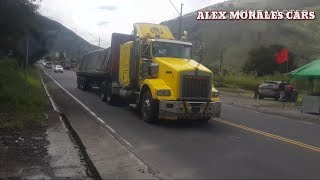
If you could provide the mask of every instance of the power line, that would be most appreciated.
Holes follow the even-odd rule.
[[[181,3],[180,12],[179,11],[176,7],[172,2],[171,0],[168,1],[172,4],[172,5],[178,14],[179,16],[179,33],[178,31],[179,35],[179,40],[181,40],[182,34],[181,30],[182,32],[182,13],[183,5],[185,4]]]
[[[172,2],[171,0],[168,1],[172,4],[172,5],[180,17],[180,13],[181,14],[176,7]]]

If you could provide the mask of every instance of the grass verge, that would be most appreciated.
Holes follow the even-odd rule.
[[[270,76],[266,76],[258,77],[254,75],[250,74],[240,73],[234,73],[226,75],[219,77],[221,76],[214,76],[214,82],[216,83],[217,87],[233,88],[235,89],[239,88],[240,89],[248,90],[252,91],[263,82],[268,80],[279,81],[287,81],[287,77],[286,76],[281,74],[277,74]]]
[[[253,90],[259,86],[262,82],[270,80],[275,81],[287,81],[288,79],[286,75],[284,74],[278,74],[267,76],[258,77],[254,75],[250,74],[240,73],[231,73],[233,74],[228,74],[220,77],[218,76],[214,76],[214,82],[216,87],[222,92],[231,93],[239,96],[248,97],[253,97]],[[297,102],[294,104],[297,106],[301,106],[302,104],[303,97],[308,94],[307,93],[309,84],[307,83],[309,82],[304,79],[294,79],[290,81],[298,90],[299,94]],[[319,81],[316,81],[315,85],[315,90],[319,91],[320,87],[320,85]]]
[[[27,82],[27,91],[25,91],[25,84],[24,71],[16,68],[16,61],[13,59],[4,58],[0,58],[0,129],[21,129],[26,127],[34,125],[36,123],[42,123],[45,119],[44,112],[48,111],[49,102],[41,82],[39,73],[36,67],[29,67],[28,71]]]

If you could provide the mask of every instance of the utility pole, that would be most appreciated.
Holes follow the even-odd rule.
[[[98,46],[100,47],[100,35],[99,38],[99,42]]]
[[[77,62],[79,62],[80,54],[80,50],[78,45],[77,56]]]
[[[287,61],[287,74],[289,74],[289,58]]]
[[[174,4],[173,4],[171,0],[168,1],[172,4],[172,5],[179,15],[179,33],[178,31],[179,35],[178,36],[179,40],[181,40],[182,34],[182,13],[183,5],[185,4],[181,3],[180,12],[178,10]]]
[[[199,50],[199,62],[200,64],[203,60],[203,47],[204,46],[200,45]]]
[[[223,54],[223,48],[221,48],[220,51],[220,70],[219,68],[220,75],[221,77],[222,72],[222,68]]]
[[[179,22],[179,38],[181,41],[182,33],[182,13],[183,5],[185,4],[181,3],[180,13]]]
[[[219,83],[221,86],[222,78],[222,68],[223,54],[223,49],[221,46],[220,51],[220,60],[219,75]]]
[[[26,43],[26,55],[25,70],[25,94],[27,94],[27,72],[28,68],[27,70],[28,66],[28,61],[29,51],[28,53],[29,49],[29,39],[27,36]]]

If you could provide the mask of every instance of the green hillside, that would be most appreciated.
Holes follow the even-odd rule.
[[[17,59],[19,65],[23,65],[26,54],[26,45],[28,41],[28,47],[29,63],[32,63],[38,60],[45,55],[49,53],[66,52],[68,57],[72,58],[76,58],[86,52],[99,48],[93,45],[92,45],[82,38],[70,30],[59,23],[43,16],[38,12],[40,1],[28,0],[1,0],[0,11],[0,56],[5,56],[9,55]]]
[[[207,65],[215,67],[220,63],[220,49],[223,48],[223,60],[224,68],[229,69],[239,70],[246,60],[248,56],[248,51],[253,48],[263,45],[278,44],[286,46],[291,51],[299,57],[297,60],[298,65],[303,64],[312,59],[320,57],[320,34],[318,30],[320,29],[320,24],[318,19],[311,21],[223,21],[196,21],[197,12],[193,12],[183,16],[183,29],[188,31],[188,40],[194,43],[194,48],[198,47],[200,42],[204,43],[204,47],[208,52],[204,62]],[[309,0],[305,1],[295,0],[232,0],[207,7],[201,10],[222,10],[257,9],[305,9],[317,11],[316,15],[319,15],[320,9],[320,0]],[[178,20],[174,19],[162,23],[169,26],[175,35],[177,35],[178,27]]]

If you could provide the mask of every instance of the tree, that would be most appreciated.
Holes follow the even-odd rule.
[[[1,0],[0,9],[0,27],[6,27],[4,28],[0,28],[0,38],[1,42],[0,49],[9,48],[13,48],[9,46],[14,46],[16,41],[22,38],[34,27],[35,23],[36,12],[38,8],[37,3],[33,0]]]
[[[63,52],[59,52],[59,60],[57,61],[64,61],[65,59],[64,53]]]
[[[265,46],[261,46],[257,48],[255,48],[249,51],[249,57],[247,61],[245,63],[242,69],[244,72],[249,73],[255,72],[258,76],[269,75],[276,73],[274,72],[287,73],[287,63],[279,64],[278,65],[275,59],[275,54],[276,54],[281,51],[284,47],[285,46],[274,44],[276,45],[271,45],[267,47]],[[289,59],[288,63],[289,67],[289,70],[293,70],[296,67],[295,62],[295,55],[291,52],[289,50]]]
[[[42,29],[39,24],[39,18],[40,16],[37,11],[38,9],[38,4],[39,0],[0,0],[0,27],[6,27],[4,28],[0,28],[0,53],[5,55],[9,53],[6,52],[12,52],[12,55],[18,59],[18,64],[21,65],[25,63],[26,49],[26,43],[28,39],[29,45],[29,64],[32,64],[48,52],[47,48],[47,44],[48,38],[46,34]]]

